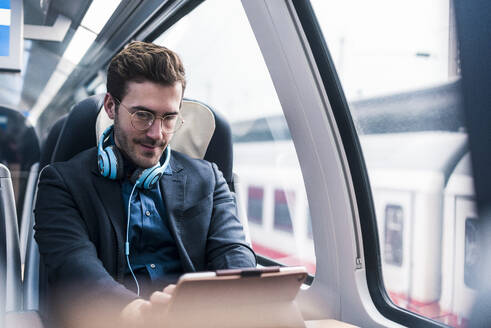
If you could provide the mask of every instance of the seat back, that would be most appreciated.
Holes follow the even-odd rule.
[[[47,137],[42,144],[42,146],[39,163],[34,164],[31,168],[27,185],[25,196],[20,229],[20,238],[21,260],[23,265],[25,262],[30,231],[32,230],[34,221],[33,215],[33,211],[35,204],[35,195],[37,191],[37,187],[38,175],[42,168],[50,163],[58,139],[68,114],[65,114],[56,121],[51,128]]]
[[[56,148],[58,141],[60,135],[68,116],[68,113],[57,119],[57,120],[50,129],[48,135],[42,144],[41,150],[40,163],[40,170],[52,162],[52,158]]]
[[[35,181],[35,187],[31,199],[32,201],[29,212],[29,219],[25,221],[23,220],[21,225],[20,238],[21,260],[23,257],[24,268],[23,291],[23,311],[39,310],[39,285],[40,267],[39,263],[40,259],[36,241],[34,239],[34,232],[33,228],[34,222],[34,215],[33,211],[35,204],[37,189],[37,185],[38,175],[42,168],[51,163],[51,159],[55,150],[59,136],[67,118],[68,114],[64,114],[53,125],[50,130],[47,137],[42,144],[40,159],[37,169]],[[24,208],[26,211],[27,204]]]

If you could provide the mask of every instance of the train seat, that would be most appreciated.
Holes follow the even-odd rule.
[[[185,99],[181,110],[185,123],[179,132],[174,137],[171,143],[172,148],[195,158],[201,158],[216,163],[223,173],[224,177],[233,191],[233,182],[232,163],[233,159],[231,130],[227,121],[209,107],[198,101]],[[83,150],[96,146],[98,137],[112,122],[108,117],[104,109],[102,111],[104,95],[96,95],[82,101],[73,107],[68,116],[60,118],[49,133],[47,141],[51,146],[43,147],[41,168],[45,166],[47,158],[50,163],[68,160]],[[46,299],[48,291],[47,286],[47,279],[31,227],[28,240],[24,284],[24,310],[39,311],[43,313],[48,313],[42,300]],[[95,128],[87,129],[88,125]],[[248,237],[247,227],[245,232]]]
[[[68,114],[66,114],[59,118],[58,118],[52,126],[45,140],[41,144],[41,152],[39,162],[33,165],[29,174],[28,186],[25,197],[23,209],[22,213],[23,217],[21,221],[20,232],[19,236],[20,240],[21,260],[23,265],[25,262],[28,242],[34,222],[33,211],[37,189],[37,182],[39,173],[43,167],[49,164],[60,133]]]
[[[22,289],[21,282],[21,268],[18,233],[17,218],[11,173],[5,165],[0,164],[0,252],[0,279],[1,283],[0,292],[0,313],[15,312],[21,310]]]
[[[34,216],[33,209],[34,209],[37,190],[37,182],[34,194],[31,198],[32,202],[29,222],[22,222],[20,234],[20,238],[21,258],[25,258],[23,289],[23,307],[24,311],[34,311],[38,310],[39,264],[39,256],[36,242],[33,237],[34,233],[33,229],[34,221]],[[52,126],[47,136],[42,144],[41,153],[38,169],[39,172],[47,165],[51,163],[53,154],[54,154],[58,139],[68,115],[67,113],[56,120]]]
[[[50,129],[48,135],[42,144],[41,151],[40,162],[40,169],[44,168],[44,167],[52,162],[52,157],[55,151],[55,148],[57,144],[59,135],[60,135],[63,128],[66,120],[69,114],[67,113],[56,120]]]

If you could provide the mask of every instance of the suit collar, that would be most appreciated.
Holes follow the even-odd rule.
[[[123,279],[124,269],[124,251],[123,247],[125,238],[126,218],[125,214],[120,182],[101,176],[97,169],[97,165],[95,166],[95,173],[92,177],[96,192],[102,202],[108,218],[99,218],[102,219],[108,219],[113,227],[116,235],[117,245],[117,252],[118,256],[117,261],[117,280],[120,281]]]
[[[172,169],[173,175],[164,175],[160,181],[160,185],[166,210],[167,210],[169,227],[176,243],[181,260],[181,263],[185,272],[192,272],[196,271],[194,266],[185,247],[186,241],[182,241],[182,234],[178,222],[184,210],[187,175],[184,174],[183,167],[179,161],[175,156],[172,156],[169,164]]]
[[[175,151],[172,151],[171,153],[172,155],[170,160],[169,165],[173,173],[177,173],[184,169],[183,168],[183,167],[175,155]],[[162,163],[163,163],[162,159],[161,162]]]

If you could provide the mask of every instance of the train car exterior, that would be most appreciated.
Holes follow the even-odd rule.
[[[468,309],[472,303],[472,298],[459,300],[460,307],[449,308],[449,295],[461,292],[454,290],[463,287],[450,284],[447,280],[456,272],[454,268],[450,269],[445,261],[460,257],[449,256],[448,251],[457,248],[464,233],[463,227],[451,236],[448,231],[451,220],[458,214],[459,207],[451,208],[448,203],[451,193],[470,189],[455,181],[460,178],[462,164],[452,171],[466,146],[467,138],[465,133],[420,132],[412,133],[364,135],[360,142],[369,155],[366,159],[375,202],[382,258],[382,266],[385,285],[393,302],[399,306],[434,319],[460,327],[469,314]],[[310,273],[315,274],[315,254],[311,231],[310,215],[305,190],[295,157],[295,151],[290,140],[270,142],[243,142],[235,144],[235,154],[237,162],[242,164],[235,168],[241,182],[241,194],[245,195],[249,229],[253,246],[262,254],[287,265],[301,264],[307,266]],[[459,262],[459,270],[465,266]]]

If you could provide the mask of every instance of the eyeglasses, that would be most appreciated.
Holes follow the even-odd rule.
[[[113,99],[127,111],[131,116],[131,124],[136,130],[143,131],[148,130],[152,126],[156,119],[161,119],[161,127],[163,131],[167,134],[172,134],[181,128],[184,123],[184,121],[180,115],[181,114],[169,114],[161,116],[158,116],[151,112],[143,110],[138,110],[132,113],[130,111],[127,106],[123,105],[119,99],[113,97]]]

